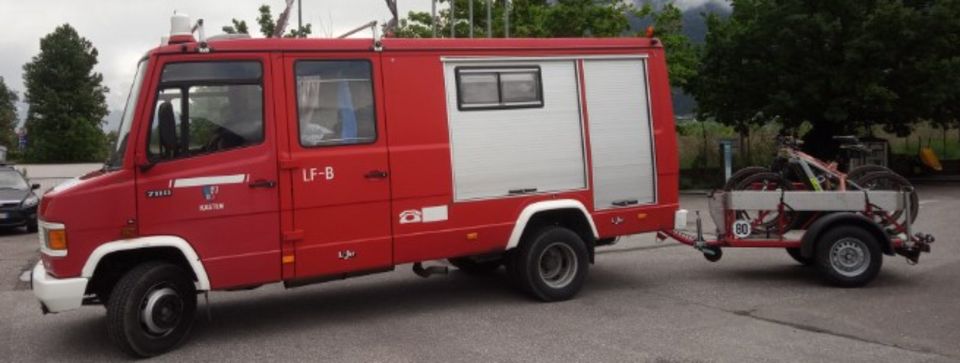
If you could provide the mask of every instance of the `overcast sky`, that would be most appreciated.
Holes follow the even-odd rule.
[[[231,17],[246,20],[252,33],[259,33],[256,23],[257,9],[261,4],[270,4],[275,17],[286,3],[282,0],[0,0],[0,11],[4,15],[0,24],[0,74],[9,86],[23,96],[22,66],[39,52],[39,39],[64,23],[69,23],[84,37],[90,40],[99,51],[99,63],[95,70],[103,74],[105,84],[110,90],[106,100],[112,113],[107,130],[112,129],[122,108],[138,60],[147,50],[158,45],[161,37],[169,32],[169,17],[175,11],[204,19],[208,35],[218,34],[222,25],[229,25]],[[390,15],[383,0],[303,0],[303,22],[312,24],[314,36],[328,37],[338,35],[372,20],[385,21]],[[398,0],[400,17],[411,11],[429,11],[431,0]],[[701,4],[710,0],[677,0],[676,4],[686,7]],[[367,31],[355,35],[359,37],[370,37],[371,33]],[[291,13],[291,25],[296,23],[296,12]],[[26,105],[20,104],[21,118],[25,113]]]

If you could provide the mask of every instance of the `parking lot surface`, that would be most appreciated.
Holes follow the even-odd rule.
[[[865,288],[841,289],[823,285],[814,268],[798,266],[782,249],[726,249],[722,261],[710,263],[692,248],[669,242],[656,243],[652,234],[628,237],[616,245],[598,250],[597,260],[580,295],[571,301],[547,304],[536,302],[510,288],[503,271],[487,277],[468,276],[453,269],[449,275],[422,279],[410,272],[410,265],[398,266],[394,272],[286,290],[277,284],[250,291],[210,293],[209,309],[201,298],[196,324],[187,343],[155,361],[261,361],[266,360],[372,362],[458,362],[497,361],[511,362],[744,361],[808,361],[919,362],[960,360],[960,218],[960,185],[927,185],[920,187],[921,209],[915,229],[937,236],[932,253],[922,256],[919,265],[911,266],[901,257],[886,257],[879,278]],[[36,235],[10,230],[0,237],[0,361],[98,361],[127,359],[107,340],[105,310],[97,305],[45,317],[21,276],[37,259]],[[704,196],[684,195],[682,207],[707,212]]]

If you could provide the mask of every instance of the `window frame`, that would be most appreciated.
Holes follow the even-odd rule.
[[[377,106],[378,104],[376,85],[374,77],[375,73],[374,62],[366,58],[300,58],[293,61],[291,73],[293,77],[294,97],[297,133],[296,136],[298,145],[302,148],[309,149],[356,146],[376,144],[380,138],[380,131]],[[299,86],[297,68],[300,63],[323,63],[326,62],[362,62],[366,63],[368,67],[371,86],[372,111],[374,131],[373,139],[364,142],[344,143],[329,144],[307,145],[303,144],[301,124],[300,119]]]
[[[157,82],[154,86],[152,103],[150,107],[150,120],[146,132],[146,140],[144,150],[144,155],[149,163],[154,164],[182,160],[234,151],[263,145],[267,137],[267,101],[264,63],[262,59],[256,58],[239,58],[226,60],[181,60],[162,63],[162,67],[158,71]],[[181,92],[181,114],[185,113],[189,116],[189,89],[198,86],[230,86],[232,85],[254,85],[260,87],[261,95],[261,129],[259,142],[237,147],[221,150],[203,152],[165,159],[151,152],[150,148],[154,127],[157,121],[156,109],[162,90],[176,89]],[[191,63],[244,63],[242,62],[257,63],[260,67],[260,77],[256,79],[247,79],[204,81],[182,81],[162,82],[162,74],[167,65]]]
[[[538,65],[523,65],[521,66],[461,66],[455,67],[455,86],[457,94],[457,107],[459,111],[507,110],[514,109],[541,108],[545,108],[545,99],[543,91],[542,68]],[[497,83],[497,95],[498,101],[496,105],[471,106],[465,103],[463,97],[462,76],[464,73],[469,74],[492,74],[496,75]],[[536,74],[536,78],[537,84],[536,88],[538,101],[522,102],[505,102],[503,99],[503,82],[500,75],[504,73],[531,73]]]

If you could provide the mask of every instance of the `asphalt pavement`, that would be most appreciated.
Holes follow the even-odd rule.
[[[669,242],[657,243],[651,234],[628,237],[616,245],[598,250],[597,260],[580,295],[569,302],[537,303],[510,288],[503,271],[492,276],[476,277],[457,272],[425,279],[415,276],[408,265],[398,266],[394,272],[285,290],[277,284],[250,291],[211,293],[209,306],[202,302],[191,337],[184,345],[154,361],[208,361],[465,362],[629,362],[770,361],[919,362],[960,361],[960,247],[957,243],[960,232],[960,184],[922,185],[921,210],[915,229],[937,236],[932,253],[922,256],[919,266],[909,266],[903,258],[886,257],[879,278],[865,288],[843,289],[823,285],[813,268],[799,266],[782,249],[725,249],[723,260],[711,264],[692,248]],[[21,275],[37,258],[36,235],[6,231],[0,237],[0,361],[110,361],[127,359],[106,338],[105,310],[97,305],[44,317]],[[704,196],[683,195],[682,207],[707,211]]]

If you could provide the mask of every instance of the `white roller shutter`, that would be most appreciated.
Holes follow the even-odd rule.
[[[645,59],[591,60],[584,60],[584,78],[593,170],[595,209],[605,209],[640,204],[650,204],[655,202],[655,171]]]
[[[509,61],[502,63],[493,62],[447,61],[444,65],[454,179],[455,200],[464,200],[508,196],[512,191],[545,192],[586,188],[582,125],[580,117],[578,84],[574,60],[546,60],[542,61]],[[456,71],[458,67],[475,72],[479,69],[540,68],[543,104],[535,107],[498,109],[460,109],[458,103]]]

